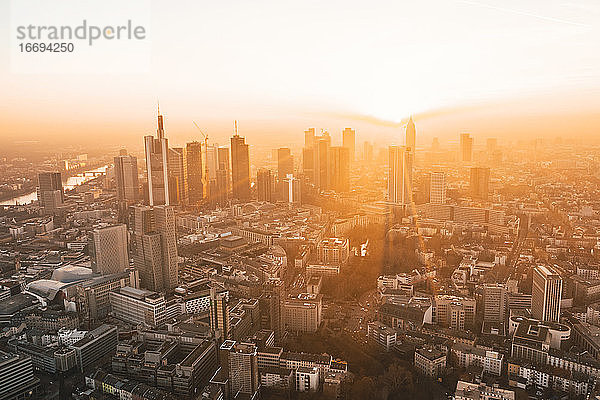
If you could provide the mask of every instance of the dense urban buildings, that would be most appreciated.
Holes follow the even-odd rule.
[[[38,199],[23,205],[8,204],[0,209],[0,373],[0,398],[49,398],[165,400],[314,398],[415,397],[428,392],[428,398],[495,399],[538,398],[592,398],[600,393],[600,284],[596,149],[556,144],[541,147],[532,161],[529,147],[492,140],[475,147],[474,135],[456,133],[453,141],[433,140],[431,148],[415,147],[418,119],[394,126],[394,141],[405,141],[405,147],[367,140],[357,154],[355,141],[370,133],[348,127],[331,136],[326,129],[306,128],[301,149],[291,142],[263,147],[235,133],[226,147],[203,138],[176,147],[165,138],[164,117],[159,113],[157,135],[139,138],[139,149],[102,155],[89,175],[73,176],[59,165],[74,163],[46,160],[32,175]],[[95,158],[77,155],[81,163]]]

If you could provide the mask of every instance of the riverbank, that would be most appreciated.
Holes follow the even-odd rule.
[[[77,170],[69,171],[69,174],[63,182],[63,188],[65,192],[67,192],[82,184],[90,181],[95,178],[97,173],[105,172],[108,167],[108,164],[102,165],[104,163],[96,163],[95,165],[82,168]],[[10,196],[3,196],[4,198],[0,200],[0,206],[13,205],[19,204],[20,205],[28,204],[37,200],[37,193],[35,188],[27,190],[28,191],[23,190],[22,193]]]

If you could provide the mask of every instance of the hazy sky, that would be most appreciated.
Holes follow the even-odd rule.
[[[594,134],[597,130],[600,84],[600,3],[596,0],[571,1],[527,0],[317,1],[149,1],[152,21],[147,31],[152,51],[148,73],[23,74],[12,72],[7,58],[10,32],[7,0],[0,4],[2,44],[0,138],[7,140],[24,137],[47,138],[51,135],[91,140],[118,137],[125,143],[136,143],[139,136],[154,131],[157,98],[167,119],[167,135],[177,141],[188,140],[194,133],[192,118],[223,143],[231,131],[233,119],[239,118],[241,133],[258,142],[268,138],[276,145],[302,141],[302,129],[308,126],[324,127],[337,136],[342,126],[357,126],[363,141],[375,134],[393,138],[398,129],[375,124],[361,116],[396,122],[415,114],[421,141],[465,130],[485,136],[502,134],[495,123],[485,124],[489,115],[501,120],[522,118],[534,135],[557,134],[553,118],[581,125],[582,134]],[[95,7],[105,2],[90,2],[91,16]],[[119,59],[107,59],[107,65],[118,65]],[[536,121],[547,121],[543,129]]]

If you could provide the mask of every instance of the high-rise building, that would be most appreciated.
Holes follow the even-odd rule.
[[[281,304],[285,297],[284,292],[285,288],[283,282],[278,279],[273,279],[263,283],[263,292],[259,300],[259,306],[261,318],[261,329],[266,329],[274,331],[275,340],[279,341],[283,337],[282,314]]]
[[[257,173],[257,192],[259,201],[263,201],[272,202],[273,200],[274,177],[271,172],[271,170],[265,169],[259,169]]]
[[[411,115],[407,124],[406,129],[406,137],[405,141],[406,145],[410,150],[414,160],[414,158],[416,151],[416,130],[414,122]]]
[[[142,287],[154,291],[160,291],[175,288],[178,282],[178,275],[177,254],[174,210],[169,206],[157,206],[153,208],[145,206],[132,206],[132,239],[131,244],[134,266],[139,272]]]
[[[345,147],[330,147],[329,166],[330,175],[329,180],[329,188],[337,192],[348,192],[350,188],[349,176],[350,168],[350,162],[349,149]]]
[[[470,171],[470,192],[472,197],[483,200],[487,200],[489,195],[490,168],[482,167],[472,167]]]
[[[444,172],[431,172],[429,179],[429,202],[435,204],[446,204],[446,178]]]
[[[224,195],[226,199],[228,194],[231,190],[231,183],[230,179],[231,173],[231,167],[229,147],[222,146],[218,148],[218,170],[221,170],[225,171],[226,183],[226,187]]]
[[[92,264],[92,270],[103,275],[114,274],[125,271],[129,266],[129,259],[127,241],[127,229],[125,224],[118,224],[120,225],[108,226],[95,229],[91,232],[90,243],[90,256]]]
[[[305,146],[303,149],[303,172],[308,181],[321,190],[329,190],[331,182],[330,169],[330,157],[331,137],[327,131],[322,130],[321,135],[317,136],[314,128],[305,131]]]
[[[62,183],[62,177],[60,172],[40,172],[38,175],[38,181],[37,196],[40,206],[46,214],[52,214],[64,203],[64,195]]]
[[[225,340],[229,338],[230,334],[230,315],[229,296],[229,292],[225,290],[220,290],[213,287],[210,293],[210,325],[213,332],[215,332],[215,337]]]
[[[250,175],[249,152],[248,144],[245,143],[245,139],[238,135],[237,126],[237,122],[236,120],[235,133],[231,138],[231,152],[232,174],[232,193],[233,197],[241,201],[250,201]]]
[[[502,284],[485,284],[483,292],[484,314],[484,322],[504,322],[506,316],[507,294],[506,287]]]
[[[408,147],[400,146],[389,146],[389,164],[388,191],[389,201],[400,204],[408,204],[411,202],[412,192],[412,176],[413,164],[412,155]]]
[[[282,201],[290,203],[301,203],[301,184],[300,180],[296,178],[292,175],[287,175],[287,177],[283,179],[281,197]]]
[[[318,188],[322,190],[328,190],[330,187],[330,171],[329,153],[330,145],[330,140],[328,140],[329,136],[325,137],[321,136],[317,141],[314,147],[315,167],[315,183]]]
[[[159,233],[161,237],[162,247],[162,267],[164,290],[173,289],[178,286],[178,258],[176,236],[176,231],[175,216],[173,208],[168,206],[156,206],[154,210],[155,231]]]
[[[303,148],[302,153],[302,171],[304,175],[308,180],[309,182],[314,183],[316,178],[315,177],[315,151],[314,146],[309,148]]]
[[[473,139],[468,133],[464,133],[460,135],[460,160],[463,162],[472,162],[472,155]]]
[[[182,205],[187,204],[188,198],[187,166],[187,160],[186,153],[184,148],[168,148],[168,161],[169,183],[170,187],[169,191],[170,195],[170,204],[178,204]]]
[[[312,148],[316,143],[316,129],[314,128],[309,128],[304,132],[305,136],[304,147],[307,148]]]
[[[127,201],[134,202],[139,199],[139,188],[138,173],[137,158],[129,155],[121,155],[114,158],[115,181],[117,192],[117,199],[120,201]]]
[[[242,343],[231,340],[227,340],[221,344],[220,351],[221,367],[229,381],[229,392],[225,398],[233,399],[241,395],[245,398],[253,399],[256,398],[260,383],[260,377],[258,369],[258,365],[257,346],[252,343]]]
[[[204,197],[204,183],[203,177],[204,173],[202,159],[202,143],[195,141],[186,144],[187,181],[188,191],[188,199],[190,204],[198,204]]]
[[[355,130],[350,128],[345,128],[342,132],[342,146],[348,149],[350,162],[354,162],[356,159],[355,149],[355,145],[356,137]]]
[[[293,174],[294,170],[293,159],[291,152],[289,148],[279,148],[277,151],[278,173],[278,178],[280,181],[285,178],[289,174]]]
[[[157,205],[169,205],[170,198],[169,193],[168,154],[168,140],[164,136],[164,130],[163,117],[158,110],[158,120],[157,137],[150,135],[144,137],[146,165],[148,181],[148,197],[150,206]]]
[[[532,288],[532,297],[531,301],[533,317],[541,321],[555,322],[559,322],[560,316],[560,306],[563,286],[561,275],[549,266],[540,265],[533,269]]]
[[[207,181],[216,179],[216,172],[219,167],[218,146],[216,145],[209,145],[206,151],[206,169],[208,173]]]
[[[211,201],[216,205],[223,206],[227,205],[228,193],[228,187],[229,177],[228,170],[224,169],[218,169],[217,172],[217,176],[214,187],[212,189]]]

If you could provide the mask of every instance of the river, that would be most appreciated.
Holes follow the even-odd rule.
[[[63,185],[63,189],[66,191],[70,190],[81,184],[86,182],[94,178],[94,173],[101,172],[106,172],[107,167],[106,165],[101,167],[83,172],[70,177],[67,180]],[[0,206],[3,205],[28,204],[36,200],[37,200],[37,192],[33,190],[33,192],[9,199],[8,200],[0,201]]]

